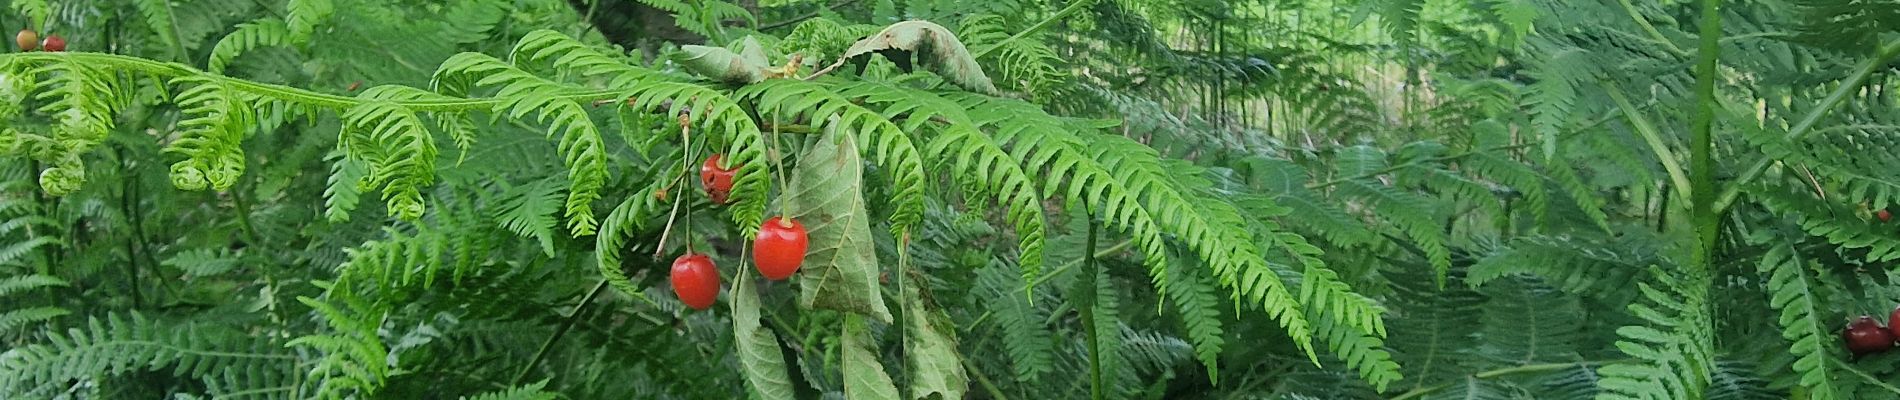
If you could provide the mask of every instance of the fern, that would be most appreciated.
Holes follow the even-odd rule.
[[[696,132],[711,133],[717,140],[708,143],[724,142],[728,144],[723,158],[730,165],[738,165],[732,195],[733,223],[739,226],[757,226],[763,219],[768,181],[764,156],[765,143],[757,124],[735,100],[721,92],[696,85],[672,81],[654,71],[626,64],[554,31],[541,30],[528,33],[512,50],[517,57],[527,60],[557,61],[558,68],[580,76],[606,78],[608,87],[626,88],[620,95],[632,109],[651,110],[667,107],[665,116],[678,116],[689,110],[690,121],[703,128]],[[442,82],[443,75],[438,72],[438,83]]]
[[[505,192],[501,203],[497,205],[495,219],[506,229],[518,235],[535,239],[540,244],[543,251],[549,258],[554,256],[554,229],[558,222],[556,214],[560,209],[562,196],[556,182],[544,180],[527,185],[511,189]]]
[[[908,115],[900,127],[904,131],[915,132],[939,119],[943,122],[937,135],[927,143],[923,153],[937,166],[949,165],[958,176],[975,178],[976,182],[962,182],[968,187],[977,189],[974,197],[994,199],[1007,207],[1008,217],[1018,236],[1018,262],[1025,279],[1033,282],[1040,274],[1044,263],[1043,250],[1047,227],[1039,194],[1032,178],[1022,166],[1014,162],[998,142],[975,128],[975,124],[959,105],[932,93],[881,83],[867,82],[843,86],[840,91],[846,97],[863,98],[866,102],[885,105],[883,114],[887,116]]]
[[[364,176],[357,183],[360,188],[379,188],[391,214],[402,220],[417,220],[426,211],[420,190],[434,184],[434,173],[438,151],[433,138],[421,118],[411,109],[398,105],[391,100],[413,95],[402,90],[383,89],[379,87],[366,90],[360,97],[371,100],[352,108],[341,116],[349,126],[339,141],[339,146],[368,167]]]
[[[480,75],[479,85],[500,85],[497,97],[502,99],[493,110],[496,114],[520,119],[533,112],[540,121],[551,124],[548,135],[559,135],[559,148],[569,169],[569,184],[564,216],[567,220],[570,234],[581,236],[593,234],[598,222],[592,210],[592,202],[598,198],[607,178],[605,149],[600,132],[579,102],[558,96],[567,86],[538,77],[487,55],[476,53],[462,53],[450,58],[435,72],[438,81],[462,75]]]
[[[152,319],[137,313],[90,318],[84,329],[74,329],[66,333],[50,332],[47,338],[51,344],[37,344],[14,348],[0,354],[0,393],[7,393],[11,397],[47,397],[61,384],[74,380],[93,380],[134,371],[170,369],[175,376],[198,377],[238,374],[268,381],[278,381],[294,368],[295,359],[291,355],[278,352],[264,342],[217,326],[193,323],[172,323]]]
[[[344,291],[330,290],[329,302],[306,297],[298,297],[300,302],[312,308],[326,325],[336,332],[329,334],[317,334],[301,336],[286,343],[286,347],[307,347],[323,354],[309,369],[307,374],[315,386],[313,390],[321,397],[332,398],[346,397],[345,393],[355,393],[367,396],[375,394],[391,372],[387,360],[388,350],[377,334],[385,315],[366,302],[347,292],[347,287]],[[332,302],[342,303],[340,308]]]
[[[856,142],[865,146],[857,150],[874,163],[893,171],[894,197],[892,201],[897,207],[891,216],[892,230],[899,237],[915,228],[923,213],[924,176],[921,156],[906,134],[884,116],[852,103],[822,86],[801,81],[780,79],[749,85],[737,93],[739,98],[757,100],[761,109],[814,109],[809,117],[815,130],[837,128],[857,136]]]
[[[1616,332],[1624,339],[1617,342],[1617,349],[1639,361],[1635,363],[1605,365],[1598,370],[1604,376],[1597,384],[1603,391],[1597,399],[1665,399],[1698,398],[1708,394],[1715,365],[1713,361],[1713,334],[1707,327],[1711,326],[1706,279],[1694,276],[1677,277],[1659,268],[1651,267],[1648,272],[1655,279],[1653,287],[1649,282],[1637,283],[1645,301],[1629,305],[1631,313],[1642,320],[1644,324],[1621,327]]]
[[[229,189],[244,171],[246,161],[241,144],[251,128],[257,124],[251,103],[240,94],[219,82],[189,78],[176,80],[174,84],[191,86],[177,95],[180,105],[188,105],[182,112],[198,116],[179,123],[186,129],[182,138],[170,144],[165,151],[185,155],[187,159],[173,164],[171,168],[173,185],[183,190],[200,190],[207,187],[221,191]]]
[[[288,41],[299,43],[308,41],[311,34],[316,30],[316,26],[324,22],[335,10],[335,6],[331,0],[289,0],[287,5],[285,18]]]
[[[1824,310],[1817,306],[1826,301],[1816,291],[1812,281],[1816,279],[1808,261],[1786,243],[1773,245],[1761,260],[1757,270],[1768,277],[1766,284],[1771,300],[1770,304],[1780,311],[1778,321],[1782,328],[1782,336],[1792,343],[1788,351],[1799,358],[1791,365],[1799,376],[1799,384],[1807,389],[1810,397],[1820,400],[1852,397],[1836,390],[1834,382],[1840,374],[1829,361],[1841,357],[1835,349],[1832,328],[1822,323]]]
[[[547,381],[543,381],[532,384],[513,387],[498,391],[485,393],[472,397],[462,397],[462,399],[473,400],[553,400],[557,398],[557,394],[543,391]]]
[[[229,64],[239,56],[254,49],[276,46],[285,46],[293,43],[292,33],[284,21],[273,19],[262,19],[238,25],[236,29],[221,39],[214,45],[207,63],[207,67],[211,73],[222,73]]]
[[[72,313],[64,308],[48,306],[39,307],[22,307],[0,311],[0,334],[9,333],[27,326],[53,320]],[[0,279],[0,298],[4,298],[12,294],[31,290],[58,287],[68,287],[69,283],[56,277],[35,274],[33,275],[23,275]]]

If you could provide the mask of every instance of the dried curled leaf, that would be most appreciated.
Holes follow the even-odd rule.
[[[747,36],[736,44],[737,52],[730,48],[693,45],[687,45],[680,47],[685,56],[680,61],[685,68],[695,73],[728,83],[745,84],[757,82],[765,78],[765,71],[770,66],[762,46],[752,36]]]
[[[927,68],[951,82],[968,90],[993,95],[998,91],[984,73],[972,54],[954,34],[943,26],[927,21],[904,21],[889,26],[875,34],[858,41],[843,54],[842,59],[853,59],[873,53],[883,54],[907,69],[912,55]]]

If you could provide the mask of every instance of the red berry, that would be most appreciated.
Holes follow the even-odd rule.
[[[672,265],[670,276],[671,284],[676,294],[683,303],[696,310],[704,310],[713,305],[720,290],[721,279],[712,260],[707,256],[702,254],[688,253],[677,258]]]
[[[40,39],[36,32],[30,29],[21,29],[16,36],[16,42],[23,51],[32,51],[38,48]]]
[[[1900,321],[1900,307],[1896,307],[1894,311],[1890,314],[1889,325],[1890,323],[1889,330],[1892,335],[1896,340],[1900,340],[1900,324],[1896,324],[1895,321]]]
[[[63,38],[56,34],[50,34],[45,38],[42,46],[46,52],[62,52],[66,50],[66,42]]]
[[[1891,220],[1892,216],[1891,212],[1887,209],[1883,209],[1875,212],[1875,216],[1882,222],[1888,222]]]
[[[1885,351],[1892,347],[1894,343],[1894,337],[1891,332],[1876,321],[1871,317],[1862,315],[1842,332],[1842,336],[1853,355],[1858,356]]]
[[[808,247],[808,237],[806,229],[797,220],[789,218],[773,217],[763,223],[754,242],[754,260],[761,274],[771,280],[783,280],[798,272]]]
[[[702,184],[707,191],[713,202],[719,204],[725,204],[730,194],[736,172],[740,167],[734,164],[730,169],[720,168],[722,154],[713,154],[703,162],[700,172],[700,179]]]

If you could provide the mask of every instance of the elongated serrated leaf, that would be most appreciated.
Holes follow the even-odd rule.
[[[903,312],[907,317],[905,322],[905,356],[909,362],[910,394],[913,399],[962,399],[968,388],[968,378],[962,366],[955,339],[953,327],[941,313],[927,305],[918,286],[920,282],[906,282],[903,294]]]
[[[836,130],[844,124],[833,124],[821,138],[802,156],[784,196],[786,213],[808,227],[810,245],[799,280],[801,287],[800,304],[807,308],[828,309],[862,314],[889,323],[893,319],[881,297],[877,281],[878,266],[868,221],[869,217],[862,195],[862,163],[852,136]]]
[[[731,292],[735,342],[740,363],[744,371],[749,388],[756,398],[769,400],[794,399],[793,387],[787,373],[787,364],[783,357],[775,334],[761,326],[759,299],[750,274],[742,274],[736,281]]]
[[[847,399],[898,399],[899,395],[892,380],[884,371],[874,347],[875,343],[871,337],[863,315],[846,315],[843,327],[842,340],[842,370],[845,395]]]

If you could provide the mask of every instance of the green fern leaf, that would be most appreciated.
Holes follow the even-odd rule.
[[[1833,337],[1834,330],[1821,322],[1824,310],[1819,307],[1826,302],[1814,289],[1810,281],[1817,279],[1808,262],[1788,244],[1774,244],[1758,265],[1758,270],[1768,277],[1767,286],[1771,300],[1770,304],[1780,311],[1778,321],[1782,328],[1782,336],[1792,343],[1788,351],[1798,358],[1791,366],[1800,375],[1799,384],[1807,389],[1811,399],[1824,400],[1850,397],[1836,391],[1834,382],[1839,373],[1833,369],[1830,360],[1840,358]]]

